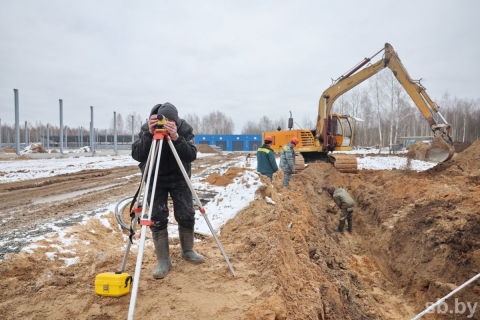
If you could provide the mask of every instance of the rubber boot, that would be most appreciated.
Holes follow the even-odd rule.
[[[193,250],[194,242],[194,231],[179,225],[178,229],[179,231],[179,237],[182,250],[182,257],[188,261],[197,264],[201,264],[205,262],[204,257]]]
[[[348,218],[350,219],[347,219],[347,231],[350,233],[352,233],[352,218]]]
[[[340,220],[338,228],[334,229],[335,232],[338,232],[343,234],[343,229],[345,224],[345,220]]]
[[[152,233],[153,243],[154,241],[155,250],[157,257],[158,264],[155,269],[152,276],[156,279],[160,279],[164,278],[172,267],[169,250],[168,232],[167,228],[158,232]]]

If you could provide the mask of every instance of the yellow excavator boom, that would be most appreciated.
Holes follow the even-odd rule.
[[[335,83],[324,91],[319,101],[318,114],[316,128],[316,138],[320,141],[324,141],[323,146],[323,151],[331,151],[335,150],[335,146],[329,146],[329,142],[334,140],[327,138],[332,134],[327,127],[327,120],[331,113],[332,106],[337,98],[348,91],[387,67],[392,71],[396,78],[403,87],[427,121],[434,134],[434,142],[426,155],[426,159],[440,162],[450,159],[454,153],[453,142],[450,136],[450,126],[441,114],[438,105],[433,102],[426,92],[424,87],[418,83],[413,81],[401,61],[398,55],[390,44],[386,43],[383,49],[370,58],[366,58],[358,65],[346,74],[341,76]],[[383,58],[375,63],[363,69],[360,69],[383,50],[384,52]],[[437,113],[444,123],[439,125],[434,118],[432,112]]]
[[[351,155],[339,154],[332,155],[328,152],[351,150],[355,133],[351,119],[348,115],[331,113],[333,105],[337,98],[385,68],[389,68],[427,121],[434,134],[433,140],[426,154],[425,159],[439,162],[446,161],[452,157],[454,153],[453,143],[450,134],[450,126],[439,111],[439,106],[435,104],[427,94],[425,88],[420,84],[412,80],[402,63],[398,55],[390,44],[386,43],[384,47],[370,58],[366,58],[351,70],[334,81],[333,85],[326,89],[319,98],[316,126],[314,130],[297,129],[293,131],[293,119],[289,118],[289,130],[282,130],[262,133],[264,137],[268,135],[273,137],[272,149],[276,152],[280,152],[282,147],[295,136],[300,141],[295,150],[301,154],[307,163],[318,160],[326,160],[332,162],[337,169],[344,172],[353,172],[357,170],[355,157]],[[371,60],[383,51],[382,59],[365,67]],[[444,123],[437,123],[432,113],[437,114]]]

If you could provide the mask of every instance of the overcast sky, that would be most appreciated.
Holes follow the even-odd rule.
[[[2,124],[14,124],[14,88],[19,90],[20,124],[26,122],[59,125],[59,99],[63,100],[64,125],[71,127],[90,127],[90,106],[94,106],[94,126],[100,129],[109,128],[114,111],[125,117],[133,111],[147,118],[152,105],[169,101],[178,107],[180,116],[194,113],[201,117],[213,111],[221,111],[234,120],[236,133],[240,133],[247,120],[256,122],[264,115],[272,119],[288,118],[290,110],[298,124],[306,117],[316,119],[320,94],[336,79],[363,59],[377,53],[387,41],[393,46],[413,79],[421,79],[431,98],[438,101],[444,93],[467,99],[479,99],[480,49],[480,0],[418,0],[268,1],[258,0],[226,1],[127,1],[1,0],[0,5],[0,118]]]

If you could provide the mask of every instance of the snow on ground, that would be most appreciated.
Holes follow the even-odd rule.
[[[48,177],[64,174],[79,172],[79,171],[93,169],[105,169],[119,167],[138,165],[138,162],[132,159],[130,155],[109,156],[111,155],[89,156],[83,156],[63,158],[50,158],[40,159],[18,160],[10,160],[0,161],[0,183],[21,181],[25,180]],[[197,158],[211,155],[198,153]]]
[[[380,157],[375,157],[367,156],[362,158],[357,158],[357,161],[359,170],[365,169],[374,170],[381,170],[404,169],[409,169],[417,171],[422,171],[427,170],[431,168],[438,163],[415,160],[410,160],[410,163],[408,163],[408,159],[405,157],[392,156]]]
[[[249,205],[250,202],[254,200],[255,190],[263,183],[261,183],[257,173],[251,171],[247,171],[240,176],[236,177],[232,183],[225,187],[216,187],[214,188],[217,193],[213,200],[207,203],[204,207],[208,219],[216,233],[218,234],[220,227],[237,214],[242,209]],[[210,230],[203,215],[198,210],[196,216],[195,231],[204,234],[211,234]],[[204,187],[198,183],[193,185],[195,189]]]
[[[0,183],[11,182],[48,177],[64,174],[73,173],[89,169],[104,169],[127,166],[137,165],[139,163],[128,156],[103,156],[95,157],[87,156],[83,157],[81,156],[77,158],[54,158],[46,159],[22,160],[0,161]]]
[[[118,156],[97,156],[27,160],[0,161],[0,183],[4,183],[46,177],[75,172],[87,169],[100,169],[135,165],[139,164],[128,155]],[[261,184],[258,174],[252,171],[247,171],[234,179],[232,183],[225,187],[220,187],[201,182],[202,178],[192,176],[192,184],[195,190],[206,190],[216,193],[215,197],[204,206],[207,218],[214,231],[218,234],[221,227],[254,199],[255,191]],[[347,153],[357,154],[358,169],[382,170],[403,169],[407,169],[407,158],[393,155],[378,157],[367,156],[367,154],[378,153],[367,150],[356,150]],[[233,163],[220,163],[215,166],[210,166],[209,171],[222,174],[231,166],[246,167],[245,156],[240,154]],[[210,235],[211,231],[204,216],[197,209],[195,231],[202,234]],[[434,163],[411,159],[409,169],[419,171],[427,170],[435,165]],[[110,204],[93,216],[102,221],[108,221],[101,216],[115,211],[116,204]],[[169,224],[169,236],[178,237],[177,227]],[[249,168],[257,168],[256,158],[252,157]],[[212,154],[203,154],[199,153],[197,158],[210,156]],[[65,231],[56,230],[58,236],[62,237]],[[31,239],[33,243],[44,237],[36,239]],[[71,239],[65,239],[66,243]],[[30,250],[28,247],[23,250]]]

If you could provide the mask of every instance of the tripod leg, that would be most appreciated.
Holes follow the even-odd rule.
[[[141,227],[141,233],[140,242],[137,255],[137,259],[133,283],[132,284],[132,291],[128,315],[129,320],[133,319],[138,291],[138,288],[143,257],[143,253],[145,244],[147,226],[151,220],[152,209],[155,192],[155,188],[152,188],[148,217],[145,213],[146,204],[142,205],[142,214],[140,223]],[[156,167],[158,168],[160,163],[161,151],[163,140],[160,140],[160,144],[157,144],[157,139],[152,141],[151,149],[155,150],[154,156],[156,155]],[[144,169],[148,169],[147,184],[146,182],[144,197],[142,198],[146,199],[148,194],[153,168],[153,158],[149,167]],[[158,176],[158,170],[155,173],[153,185],[156,185],[157,180]],[[155,154],[158,150],[158,155]]]
[[[176,159],[178,165],[184,177],[185,181],[186,181],[199,208],[211,232],[229,267],[233,275],[236,276],[232,266],[218,238],[212,227],[203,207],[197,195],[181,161],[172,142],[171,141],[170,137],[167,137],[167,141]]]
[[[133,211],[134,211],[139,208],[140,197],[142,194],[144,186],[146,174],[143,174],[143,170],[142,171],[142,176],[138,192],[138,196],[139,196],[137,200],[133,205]],[[127,260],[131,246],[131,242],[129,241],[128,241],[121,267],[119,271],[122,272],[124,271],[126,266]],[[145,168],[142,168],[144,169],[149,167],[152,156],[155,152],[154,148],[150,148],[148,157],[146,163]],[[137,226],[138,215],[136,213],[134,217],[132,220],[131,230],[135,230]],[[117,213],[117,208],[115,210]],[[133,214],[133,212],[130,213]]]

